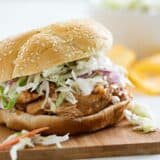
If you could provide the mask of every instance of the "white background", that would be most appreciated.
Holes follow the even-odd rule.
[[[14,35],[21,32],[34,28],[42,26],[59,21],[68,19],[83,18],[88,18],[89,16],[87,0],[0,0],[0,39],[2,39],[9,36],[10,35]],[[160,119],[160,97],[156,97],[136,96],[136,99],[139,101],[144,102],[151,106],[152,109],[155,114],[155,116],[159,121]],[[116,160],[135,160],[133,159],[142,160],[156,160],[160,159],[160,155],[151,155],[149,156],[137,156],[125,157],[109,158],[105,158],[103,159]]]

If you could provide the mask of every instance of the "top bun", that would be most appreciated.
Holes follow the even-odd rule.
[[[107,50],[111,48],[112,44],[112,35],[108,30],[98,23],[94,21],[90,20],[75,20],[67,22],[53,24],[46,27],[28,32],[21,35],[4,40],[0,42],[0,82],[23,76],[30,75],[41,72],[45,69],[76,60],[88,57],[95,53],[103,52],[107,52]]]

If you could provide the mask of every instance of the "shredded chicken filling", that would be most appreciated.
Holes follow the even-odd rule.
[[[75,104],[74,105],[66,101],[65,101],[58,107],[54,110],[51,109],[51,106],[47,100],[47,102],[43,108],[42,109],[42,105],[44,101],[44,96],[41,96],[37,94],[39,93],[29,91],[25,91],[20,94],[17,100],[15,107],[18,111],[19,110],[35,115],[40,114],[49,114],[53,115],[53,114],[61,116],[72,117],[78,117],[90,115],[95,113],[109,106],[110,105],[117,103],[121,101],[127,100],[129,97],[127,90],[127,89],[120,87],[115,87],[115,85],[111,85],[107,87],[100,84],[96,85],[94,89],[90,95],[84,96],[79,94],[75,95],[76,99],[77,99],[77,103]],[[49,86],[50,86],[50,90],[49,97],[52,101],[53,100],[57,98],[56,88],[55,85],[51,82]]]

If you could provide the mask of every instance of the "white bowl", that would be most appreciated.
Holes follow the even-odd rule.
[[[90,6],[90,13],[91,17],[105,25],[112,32],[114,39],[114,43],[118,43],[123,44],[132,49],[135,50],[138,56],[141,56],[155,53],[156,52],[160,52],[160,14],[155,14],[153,15],[148,13],[144,13],[127,11],[110,11],[104,8],[100,8],[100,7],[93,4],[91,5]]]

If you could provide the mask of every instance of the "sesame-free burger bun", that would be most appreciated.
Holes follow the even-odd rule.
[[[110,32],[105,28],[101,25],[91,20],[75,20],[66,22],[54,24],[22,34],[16,37],[9,38],[0,42],[0,81],[6,81],[18,77],[35,74],[40,72],[48,68],[53,67],[57,65],[76,60],[91,56],[94,53],[98,53],[102,51],[106,52],[107,50],[111,48],[112,44],[112,36]]]

